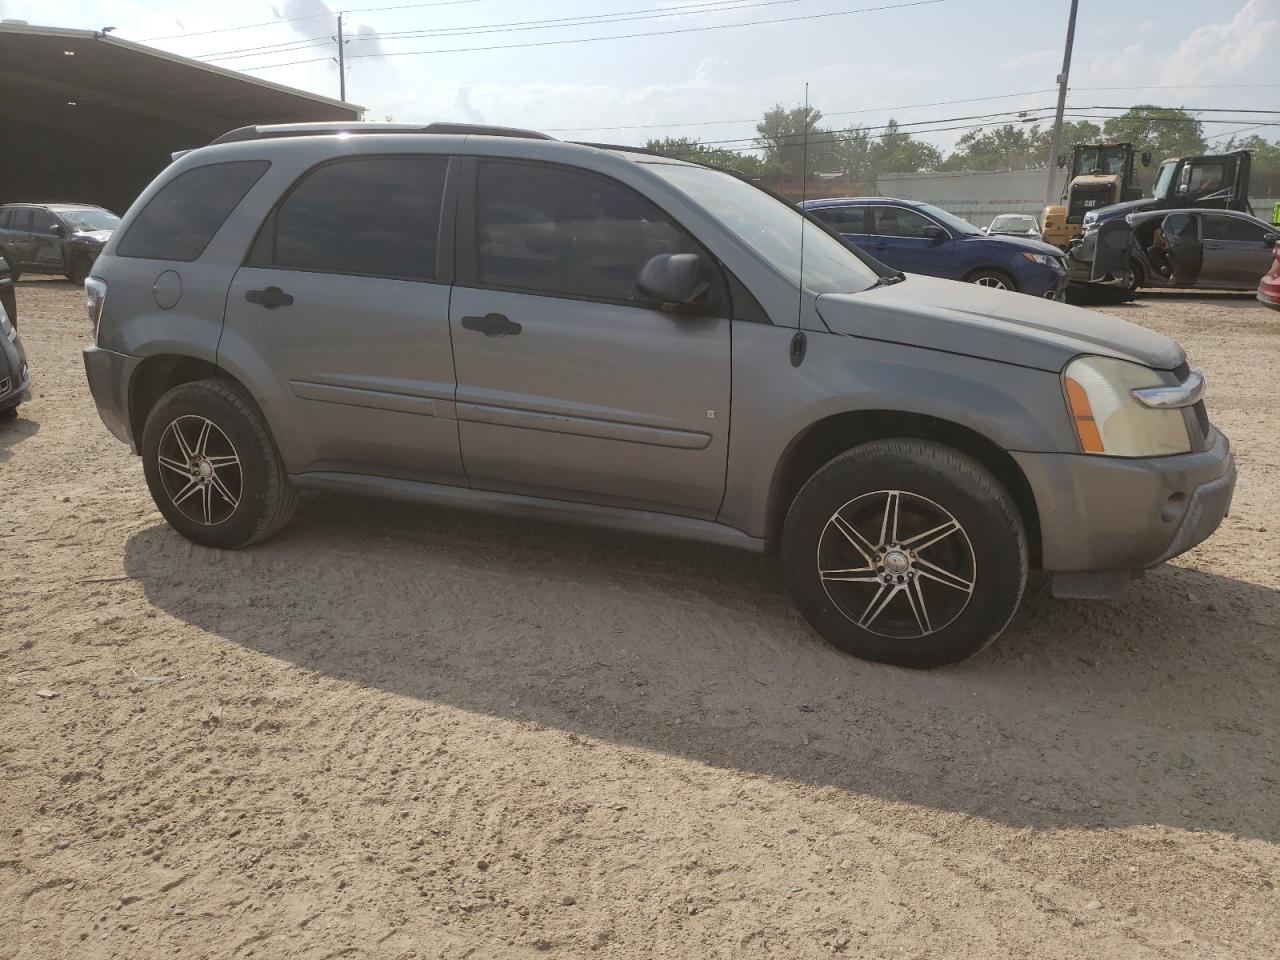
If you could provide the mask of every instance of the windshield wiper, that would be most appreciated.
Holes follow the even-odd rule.
[[[904,271],[896,271],[888,275],[881,275],[872,288],[891,285],[904,281],[906,279]]]

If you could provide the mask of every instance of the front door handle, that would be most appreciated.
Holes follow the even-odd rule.
[[[498,313],[490,313],[483,316],[466,316],[462,318],[461,323],[464,328],[482,333],[486,336],[491,337],[520,334],[523,326],[517,322],[509,320],[505,315]]]
[[[268,309],[272,309],[292,305],[294,301],[293,297],[275,286],[270,286],[262,290],[250,290],[245,293],[245,300],[262,306]]]

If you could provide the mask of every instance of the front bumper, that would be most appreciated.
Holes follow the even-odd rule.
[[[1230,508],[1237,470],[1227,437],[1212,427],[1206,450],[1168,457],[1129,459],[1079,454],[1012,453],[1032,488],[1040,518],[1042,567],[1057,572],[1133,571],[1156,566],[1202,542],[1215,531]]]
[[[83,354],[88,382],[101,419],[110,432],[137,452],[137,438],[134,437],[128,413],[128,396],[132,375],[142,359],[106,350],[95,345],[84,348]]]

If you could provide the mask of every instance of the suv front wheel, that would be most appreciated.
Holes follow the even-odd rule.
[[[873,441],[837,456],[818,471],[798,493],[784,522],[782,550],[787,581],[795,604],[815,629],[833,645],[865,659],[918,668],[934,667],[963,660],[985,648],[1003,631],[1019,605],[1029,568],[1026,537],[1018,511],[1002,485],[974,459],[938,443],[908,439]]]
[[[294,508],[295,494],[257,404],[236,385],[224,380],[202,380],[179,385],[162,396],[147,417],[142,440],[144,471],[152,497],[168,523],[186,538],[204,546],[230,549],[243,547],[273,535],[288,522]]]

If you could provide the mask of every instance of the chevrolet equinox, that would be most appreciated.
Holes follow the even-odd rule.
[[[532,132],[489,127],[310,124],[243,128],[179,157],[140,195],[96,261],[85,288],[93,343],[83,352],[90,386],[104,424],[139,455],[157,508],[184,537],[209,547],[240,548],[272,536],[288,522],[298,489],[370,494],[780,551],[789,591],[802,614],[830,643],[859,656],[918,668],[955,662],[986,647],[1015,614],[1031,567],[1051,571],[1058,596],[1103,597],[1212,534],[1229,508],[1236,472],[1227,439],[1206,419],[1202,378],[1171,339],[1110,317],[1001,290],[898,272],[859,252],[793,206],[731,174],[622,147],[566,143]]]

